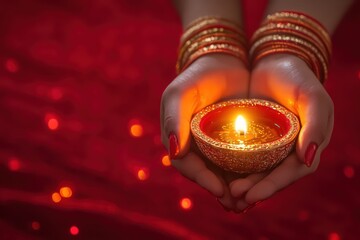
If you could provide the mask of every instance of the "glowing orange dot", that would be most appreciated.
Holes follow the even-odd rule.
[[[70,198],[72,195],[72,189],[69,187],[64,187],[60,188],[60,195],[65,198]]]
[[[78,235],[79,233],[79,228],[76,226],[71,226],[69,230],[71,235]]]
[[[192,203],[191,199],[187,198],[182,198],[180,201],[180,205],[184,210],[188,210],[192,208]]]
[[[148,171],[145,169],[140,169],[139,171],[138,169],[137,175],[138,179],[142,181],[147,180],[149,176]]]
[[[53,202],[57,203],[61,201],[62,199],[61,195],[59,193],[55,192],[52,194],[52,198]]]
[[[40,228],[40,223],[37,221],[33,221],[31,224],[32,229],[35,230],[39,230]]]
[[[353,178],[355,174],[354,168],[351,166],[347,166],[345,167],[344,167],[343,171],[344,175],[348,178]]]
[[[165,166],[171,166],[171,162],[169,156],[168,155],[164,155],[162,158],[162,164]]]
[[[16,60],[12,59],[7,59],[5,63],[5,66],[8,71],[12,73],[14,73],[18,71],[18,64]]]
[[[55,118],[51,118],[49,119],[47,125],[48,123],[48,128],[51,130],[56,130],[58,128],[59,124],[58,120]]]
[[[335,232],[333,232],[328,235],[328,240],[340,240],[341,239],[339,234]]]
[[[20,161],[16,158],[11,158],[8,162],[8,168],[12,171],[17,171],[19,170],[21,166]]]
[[[138,124],[133,124],[132,126],[131,124],[130,131],[131,135],[134,137],[141,137],[143,134],[143,129],[142,125]]]

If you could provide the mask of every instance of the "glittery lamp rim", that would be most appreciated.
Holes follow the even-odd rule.
[[[210,145],[216,148],[232,150],[241,150],[244,152],[256,152],[267,151],[281,147],[293,141],[297,136],[300,130],[300,123],[296,115],[289,110],[282,106],[276,103],[266,100],[258,99],[252,98],[254,99],[234,99],[221,102],[213,104],[208,106],[196,113],[191,122],[191,131],[194,136],[201,139],[206,142]],[[290,128],[286,134],[282,137],[277,140],[271,142],[259,144],[244,145],[225,143],[210,137],[203,132],[200,127],[200,123],[202,118],[209,113],[217,109],[232,105],[255,106],[263,106],[268,107],[284,115],[290,122]]]

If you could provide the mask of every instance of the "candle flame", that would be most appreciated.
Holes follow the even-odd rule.
[[[236,117],[235,126],[235,131],[242,134],[246,134],[247,130],[247,123],[244,117],[240,115],[238,115],[237,119]]]

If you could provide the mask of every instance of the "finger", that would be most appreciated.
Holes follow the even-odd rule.
[[[177,77],[167,88],[164,92],[161,103],[161,119],[162,141],[169,151],[171,155],[175,155],[181,157],[185,155],[189,148],[190,121],[193,114],[203,108],[217,101],[233,96],[246,96],[248,73],[244,67],[235,69],[215,70],[219,64],[219,60],[213,59],[206,59],[206,57],[197,60],[197,64],[193,64]],[[239,79],[238,76],[244,76],[244,79]],[[171,134],[171,140],[169,138]]]
[[[252,204],[257,202],[268,198],[278,191],[286,187],[291,184],[295,181],[304,176],[315,171],[319,162],[320,153],[318,152],[316,156],[317,161],[309,168],[303,164],[299,161],[295,152],[290,155],[277,167],[270,173],[250,189],[245,196],[245,200],[248,204]]]
[[[262,172],[264,173],[260,173],[250,174],[249,176],[235,180],[230,183],[230,187],[231,195],[236,198],[240,198],[251,188],[257,183],[265,177],[268,173],[269,172]]]
[[[170,158],[181,157],[188,151],[190,142],[189,136],[190,132],[190,123],[193,112],[198,100],[197,95],[198,97],[196,86],[189,84],[181,84],[175,80],[164,92],[161,105],[161,113],[160,117],[161,121],[161,134],[163,143],[169,152]]]
[[[191,152],[181,159],[172,160],[172,165],[183,175],[189,179],[195,182],[208,191],[217,197],[222,197],[224,194],[224,190],[223,185],[220,179],[216,174],[209,170],[203,160],[198,156]]]
[[[298,110],[302,126],[299,136],[296,149],[299,159],[309,167],[310,167],[315,158],[316,153],[322,151],[328,144],[333,128],[333,104],[330,97],[325,91],[320,83],[316,82],[308,86],[304,85],[299,95],[298,104]]]
[[[236,203],[235,199],[231,196],[230,190],[228,184],[221,178],[220,177],[223,186],[224,192],[224,193],[222,197],[218,198],[219,203],[221,203],[224,207],[224,208],[228,210],[232,210],[236,211]]]

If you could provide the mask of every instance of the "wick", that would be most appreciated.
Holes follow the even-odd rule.
[[[238,131],[239,135],[243,136],[244,134],[245,136],[245,131],[239,131],[239,133]]]

